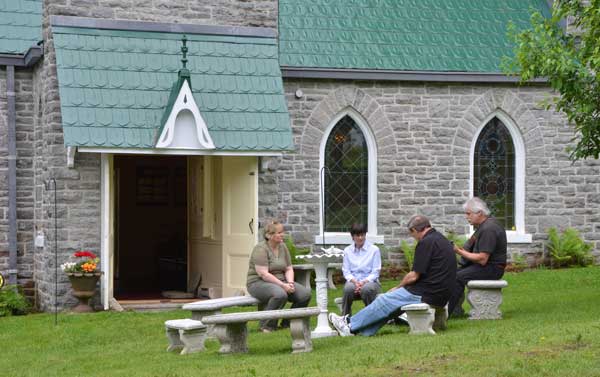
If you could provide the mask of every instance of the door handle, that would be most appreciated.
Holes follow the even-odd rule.
[[[253,225],[254,219],[252,218],[248,224],[251,234],[254,234],[253,229]]]

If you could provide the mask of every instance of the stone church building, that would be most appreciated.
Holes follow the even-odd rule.
[[[65,274],[54,269],[77,250],[91,250],[100,255],[103,274],[97,302],[107,310],[114,299],[157,298],[165,290],[193,291],[198,284],[218,295],[230,295],[244,286],[249,252],[260,237],[261,224],[272,219],[281,220],[297,245],[314,247],[349,244],[348,226],[354,221],[368,224],[368,238],[391,249],[409,237],[404,224],[417,212],[429,216],[438,230],[467,235],[470,231],[460,205],[472,195],[483,197],[506,228],[511,256],[522,255],[532,264],[544,256],[548,228],[576,228],[600,257],[600,165],[596,159],[571,163],[565,150],[574,135],[563,114],[545,109],[541,102],[553,93],[544,81],[523,84],[501,72],[501,59],[512,52],[506,33],[508,22],[527,27],[531,8],[550,14],[546,0],[455,1],[377,0],[192,0],[0,0],[0,272],[8,282],[23,285],[41,310],[53,309],[56,290],[58,305],[65,308],[75,303]]]

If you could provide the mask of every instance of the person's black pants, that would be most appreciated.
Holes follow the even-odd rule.
[[[467,283],[472,280],[498,280],[503,276],[504,272],[502,268],[495,265],[488,265],[482,266],[478,264],[471,264],[471,265],[461,268],[457,271],[456,283],[451,295],[448,306],[448,311],[449,315],[462,313],[462,303],[464,299],[464,290]]]

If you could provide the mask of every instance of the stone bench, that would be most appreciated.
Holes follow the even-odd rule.
[[[316,316],[320,313],[319,307],[312,307],[310,308],[305,308],[274,310],[254,312],[231,313],[208,316],[203,318],[203,323],[214,326],[213,333],[221,343],[220,353],[243,353],[248,352],[247,339],[247,321],[253,321],[279,319],[290,319],[290,329],[292,340],[292,353],[307,352],[312,351],[311,333],[309,327],[309,317]]]
[[[433,307],[426,303],[420,303],[418,304],[414,304],[406,305],[401,308],[407,314],[407,318],[410,328],[409,334],[417,335],[422,334],[427,334],[436,335],[435,331],[444,330],[447,328],[447,321],[448,315],[447,306],[443,307]]]
[[[259,300],[251,296],[236,296],[230,297],[198,301],[182,305],[182,310],[190,310],[192,313],[192,319],[195,320],[202,321],[204,317],[221,313],[221,310],[225,308],[243,306],[253,306],[255,305],[260,306]],[[207,333],[209,337],[213,336],[212,326],[208,326]]]
[[[206,326],[200,321],[189,319],[165,320],[166,337],[167,336],[169,343],[167,350],[168,352],[181,349],[180,354],[185,354],[203,351],[205,348],[204,344],[206,337]]]
[[[469,314],[469,319],[501,319],[502,317],[499,307],[502,302],[502,288],[506,287],[509,284],[504,280],[472,280],[467,283],[468,292],[467,293],[467,300],[472,308]]]

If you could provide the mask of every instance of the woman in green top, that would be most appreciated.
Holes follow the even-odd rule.
[[[289,251],[283,241],[284,235],[283,225],[277,221],[273,221],[266,226],[264,232],[265,241],[259,242],[254,248],[250,257],[247,281],[247,288],[249,293],[263,304],[265,310],[273,310],[282,309],[287,301],[293,302],[292,308],[307,307],[311,297],[311,289],[294,282],[294,272]],[[277,320],[262,320],[259,329],[263,332],[271,332],[277,328]],[[289,326],[289,322],[282,320],[281,327]]]

